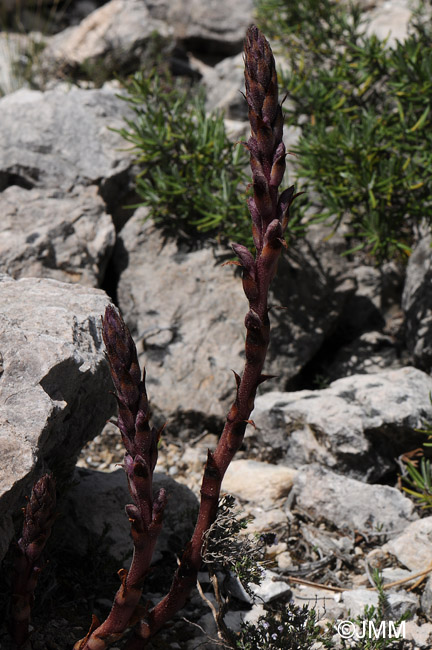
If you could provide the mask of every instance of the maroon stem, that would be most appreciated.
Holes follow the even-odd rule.
[[[87,636],[74,645],[74,650],[102,650],[121,638],[131,624],[131,619],[137,609],[142,593],[142,585],[149,568],[158,534],[162,525],[162,520],[157,524],[150,533],[141,535],[139,540],[134,545],[134,553],[131,566],[128,572],[123,569],[118,572],[122,583],[114,599],[113,605],[110,613],[102,624],[98,625],[97,620],[93,618],[93,623]]]

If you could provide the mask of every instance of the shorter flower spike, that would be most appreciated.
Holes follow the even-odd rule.
[[[134,503],[126,506],[126,513],[129,519],[134,548],[133,558],[129,571],[122,569],[119,573],[122,584],[115,597],[111,612],[102,624],[92,627],[86,637],[75,644],[74,650],[104,650],[113,642],[121,638],[126,631],[136,620],[144,580],[148,572],[157,538],[161,529],[163,513],[167,500],[165,490],[160,490],[156,498],[153,498],[152,480],[158,453],[158,441],[162,431],[150,426],[149,419],[149,407],[145,385],[145,370],[141,376],[136,348],[131,335],[121,316],[113,306],[108,306],[103,319],[103,336],[118,403],[118,424],[126,450],[124,464],[129,490]]]
[[[51,533],[52,526],[56,517],[56,490],[55,481],[52,474],[46,473],[34,484],[31,494],[26,506],[23,510],[24,516],[22,535],[17,544],[17,555],[14,570],[11,607],[11,630],[13,639],[18,649],[26,643],[29,636],[29,626],[31,610],[34,598],[34,592],[42,566],[39,561],[43,550]]]

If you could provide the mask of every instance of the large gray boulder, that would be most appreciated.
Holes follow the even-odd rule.
[[[356,283],[356,290],[348,299],[337,325],[337,329],[328,343],[321,351],[319,362],[315,364],[314,371],[317,379],[321,378],[331,381],[354,374],[374,373],[389,369],[395,369],[409,364],[400,333],[403,321],[403,315],[400,304],[404,278],[404,274],[400,268],[392,262],[384,264],[379,268],[363,264],[359,265],[357,260],[348,260],[344,257],[339,259],[345,266],[345,273]],[[319,259],[326,258],[332,264],[336,263],[321,244],[319,251]],[[322,233],[322,226],[317,231]]]
[[[156,45],[155,34],[159,48],[170,37],[172,29],[162,21],[152,17],[143,0],[111,0],[84,18],[78,25],[70,27],[50,38],[41,58],[41,67],[46,71],[72,71],[76,68],[85,68],[91,73],[92,69],[97,74],[98,67],[105,75],[111,75],[115,72],[131,72],[152,64],[154,58]]]
[[[209,246],[191,249],[172,238],[167,238],[149,221],[143,222],[146,211],[139,209],[119,234],[114,255],[114,260],[119,278],[117,294],[120,308],[138,343],[138,348],[147,367],[147,381],[152,402],[173,422],[182,423],[189,418],[195,421],[195,426],[203,426],[216,418],[222,418],[234,396],[235,384],[231,369],[241,373],[244,362],[244,318],[248,308],[239,275],[231,266],[222,266],[223,262],[233,256],[229,250],[216,251]],[[285,386],[315,354],[338,319],[347,297],[353,291],[353,284],[322,273],[306,257],[293,260],[282,259],[270,298],[272,335],[265,372],[278,376],[276,381],[265,383],[265,387]]]
[[[13,517],[23,505],[24,494],[29,492],[34,481],[46,470],[52,470],[60,483],[70,477],[78,454],[85,443],[100,432],[105,422],[114,411],[114,399],[109,395],[110,381],[108,365],[104,357],[100,318],[109,302],[105,293],[99,290],[43,279],[25,278],[17,281],[3,274],[0,278],[0,349],[1,355],[0,398],[0,559],[4,554],[13,535]]]
[[[305,463],[318,462],[329,468],[333,468],[354,478],[370,481],[382,479],[389,471],[395,470],[396,456],[420,444],[413,429],[421,427],[425,420],[432,420],[432,408],[429,395],[432,390],[432,378],[418,369],[407,367],[374,374],[355,375],[334,381],[328,388],[314,391],[306,390],[291,393],[271,392],[258,397],[252,417],[258,430],[254,432],[262,446],[267,445],[273,453],[291,467],[298,467]]]
[[[339,348],[332,358],[331,362],[326,369],[325,378],[330,381],[356,374],[374,374],[385,370],[402,368],[404,364],[400,354],[400,351],[392,336],[383,333],[379,331],[369,331],[364,333],[353,341]]]
[[[125,102],[117,97],[115,89],[106,87],[101,89],[85,90],[74,87],[60,86],[51,91],[43,92],[25,89],[21,89],[0,99],[0,191],[11,185],[19,185],[27,189],[42,187],[56,190],[62,193],[69,192],[77,185],[97,185],[109,211],[121,203],[128,188],[128,174],[132,165],[130,152],[125,152],[125,141],[108,127],[119,128],[124,126],[123,117],[129,113]]]
[[[70,193],[63,195],[54,190],[36,189],[28,190],[15,185],[8,188],[0,194],[0,210],[2,217],[0,224],[0,272],[6,273],[17,279],[21,277],[46,277],[68,282],[78,282],[83,285],[98,286],[103,279],[107,264],[115,242],[115,228],[95,185],[77,187]]]

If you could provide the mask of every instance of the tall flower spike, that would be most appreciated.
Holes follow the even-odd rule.
[[[286,166],[286,150],[282,139],[283,131],[283,114],[278,99],[278,85],[274,58],[269,43],[255,25],[247,31],[245,42],[245,75],[246,97],[252,134],[245,146],[249,150],[252,175],[253,196],[247,200],[251,216],[253,236],[256,249],[256,258],[253,264],[238,244],[233,244],[233,248],[245,270],[243,285],[248,299],[253,301],[253,295],[257,296],[253,280],[257,274],[255,269],[259,266],[266,267],[266,282],[267,290],[276,270],[277,261],[284,242],[283,235],[288,223],[287,214],[294,195],[294,187],[287,190],[279,197],[278,189],[282,181]]]
[[[250,159],[253,177],[253,184],[254,194],[253,201],[261,217],[260,245],[256,248],[260,251],[267,225],[277,217],[277,190],[282,180],[285,169],[285,146],[282,141],[283,123],[282,109],[278,101],[278,85],[274,58],[269,44],[257,27],[253,26],[248,29],[245,44],[245,76],[246,94],[249,110],[249,118],[251,126],[251,135],[247,144],[250,154]]]

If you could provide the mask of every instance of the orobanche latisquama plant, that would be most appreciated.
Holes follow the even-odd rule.
[[[247,143],[243,143],[250,155],[253,195],[248,199],[255,255],[244,245],[237,243],[231,245],[240,261],[234,262],[243,268],[243,287],[249,306],[245,319],[246,334],[244,370],[241,376],[235,373],[236,394],[216,449],[209,451],[202,481],[200,508],[194,532],[183,553],[168,593],[154,608],[139,605],[143,587],[162,522],[167,496],[162,488],[154,498],[152,480],[158,454],[158,442],[161,432],[151,426],[145,383],[145,370],[141,376],[135,344],[123,320],[114,307],[108,307],[103,318],[103,336],[118,403],[118,425],[125,448],[124,467],[133,504],[126,506],[134,547],[133,559],[129,570],[119,570],[121,585],[114,599],[111,612],[102,624],[94,617],[88,634],[74,645],[74,650],[103,650],[122,637],[129,628],[134,631],[124,647],[128,650],[140,650],[183,605],[196,584],[207,533],[216,519],[221,486],[225,472],[241,444],[253,408],[257,388],[268,377],[262,373],[269,342],[268,292],[282,250],[290,205],[295,196],[293,186],[279,194],[278,189],[284,176],[286,151],[282,140],[283,124],[282,110],[278,100],[278,87],[274,59],[268,42],[256,27],[252,26],[247,33],[245,43],[245,80],[251,135]],[[36,484],[25,513],[24,534],[18,545],[21,551],[16,568],[12,615],[15,641],[18,647],[27,642],[29,614],[38,570],[36,562],[48,536],[54,519],[55,488],[51,478],[46,475]]]

